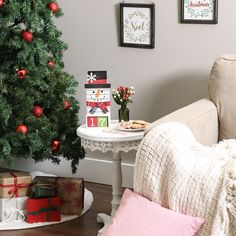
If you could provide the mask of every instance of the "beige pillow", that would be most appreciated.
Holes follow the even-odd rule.
[[[213,66],[209,82],[209,93],[210,99],[214,102],[217,107],[219,119],[219,140],[225,139],[236,138],[236,55],[230,54],[221,56],[219,59],[217,59]]]

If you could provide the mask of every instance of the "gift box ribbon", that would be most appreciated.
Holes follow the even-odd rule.
[[[24,222],[25,218],[25,216],[23,210],[21,210],[17,208],[16,209],[13,208],[9,209],[8,209],[4,211],[5,216],[6,214],[6,219],[3,221],[8,223],[15,222]]]
[[[12,175],[14,179],[14,184],[0,184],[0,187],[5,188],[12,188],[10,189],[9,189],[8,194],[10,195],[12,194],[11,198],[16,197],[18,197],[19,189],[23,188],[27,188],[29,185],[30,184],[18,183],[17,182],[17,177],[14,173],[10,172],[11,176]]]
[[[42,213],[43,213],[47,212],[47,216],[46,221],[49,221],[50,219],[50,211],[58,211],[59,209],[59,207],[55,205],[53,206],[49,206],[51,205],[50,198],[48,198],[48,206],[46,207],[44,207],[38,210],[39,211],[27,212],[27,214],[30,214],[36,216]]]

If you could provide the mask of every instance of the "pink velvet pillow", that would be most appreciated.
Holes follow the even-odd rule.
[[[156,203],[152,202],[128,189],[126,189],[121,200],[120,206],[117,211],[112,224],[108,227],[107,231],[102,234],[102,236],[192,236],[196,233],[203,223],[204,219],[189,216],[178,213],[162,207]]]

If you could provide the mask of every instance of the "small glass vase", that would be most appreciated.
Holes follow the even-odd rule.
[[[129,109],[125,106],[127,105],[121,105],[121,107],[118,111],[119,118],[119,122],[125,121],[129,121]]]

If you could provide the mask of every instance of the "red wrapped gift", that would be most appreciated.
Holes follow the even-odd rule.
[[[26,220],[28,223],[47,222],[59,221],[61,220],[60,203],[61,202],[59,197],[55,197],[51,198],[35,199],[28,198],[26,204]]]

